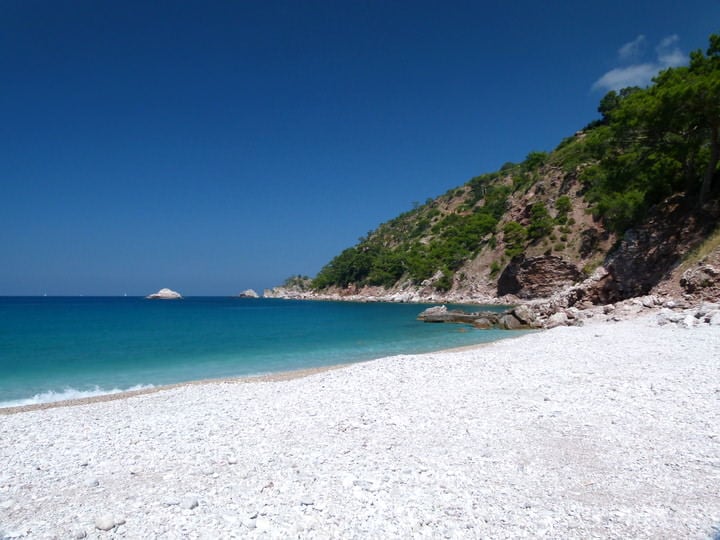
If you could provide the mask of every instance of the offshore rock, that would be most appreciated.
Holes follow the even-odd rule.
[[[162,288],[157,292],[146,296],[146,299],[181,299],[183,298],[181,294],[168,288]]]
[[[252,289],[246,289],[237,296],[240,298],[259,298],[259,296],[257,292]]]

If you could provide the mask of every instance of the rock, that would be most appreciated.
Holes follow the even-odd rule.
[[[107,514],[96,518],[95,523],[95,527],[100,530],[105,531],[109,531],[115,527],[115,521],[112,515]]]
[[[188,495],[181,500],[179,504],[180,508],[191,510],[197,507],[199,503],[197,497],[190,495]]]
[[[498,324],[501,328],[511,330],[515,330],[522,329],[528,326],[521,321],[511,313],[506,313],[499,318]]]
[[[87,479],[84,483],[85,487],[91,488],[100,486],[99,485],[99,481],[95,478],[90,478],[92,479]]]
[[[660,325],[675,324],[683,320],[685,316],[684,314],[675,312],[667,308],[663,308],[656,316],[657,323]]]
[[[514,257],[498,278],[497,296],[514,295],[520,298],[541,298],[548,297],[564,288],[579,282],[583,276],[582,272],[573,264],[559,257],[551,255],[546,255],[538,257],[526,258],[522,256]]]
[[[640,301],[642,305],[643,306],[647,308],[652,308],[659,303],[656,297],[651,295],[649,295],[641,298]]]
[[[680,284],[687,293],[694,293],[700,290],[720,285],[720,270],[709,264],[701,264],[684,272],[680,280]]]
[[[73,538],[77,540],[79,540],[83,539],[87,537],[87,531],[83,529],[77,529],[73,534]]]
[[[549,329],[554,328],[560,326],[564,326],[568,324],[568,318],[565,312],[557,312],[550,316],[545,324],[545,328]]]
[[[528,306],[523,304],[518,306],[514,308],[511,312],[517,319],[526,325],[531,326],[536,320],[536,315]]]
[[[493,322],[487,318],[483,317],[479,317],[474,320],[473,325],[474,326],[479,329],[489,329],[493,327]]]
[[[246,289],[246,290],[242,292],[237,296],[240,298],[255,298],[253,299],[259,298],[259,296],[257,292],[252,289]]]
[[[156,293],[151,294],[147,296],[146,295],[146,299],[165,299],[163,300],[172,299],[182,299],[182,295],[177,292],[167,288],[162,288]]]

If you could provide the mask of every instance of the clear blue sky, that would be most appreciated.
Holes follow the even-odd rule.
[[[0,12],[0,294],[141,295],[167,286],[187,295],[222,295],[277,285],[291,274],[314,274],[335,255],[381,223],[484,172],[496,171],[505,161],[520,161],[532,150],[549,150],[597,116],[597,103],[609,88],[646,82],[660,68],[680,62],[692,50],[706,47],[708,34],[719,31],[720,1],[619,1],[311,1],[64,1],[4,0]]]

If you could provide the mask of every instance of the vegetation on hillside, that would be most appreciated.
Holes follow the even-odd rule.
[[[486,247],[493,248],[502,240],[507,259],[526,252],[528,247],[550,239],[556,249],[562,249],[572,221],[573,200],[564,194],[550,205],[540,199],[532,204],[522,223],[506,217],[509,199],[536,187],[550,169],[577,176],[584,187],[584,196],[597,220],[601,220],[609,230],[619,233],[638,223],[649,208],[671,194],[682,191],[696,197],[699,204],[708,201],[717,186],[718,164],[720,157],[720,36],[712,35],[706,53],[697,50],[691,54],[689,65],[662,71],[648,88],[632,88],[609,92],[599,103],[600,119],[590,124],[580,133],[563,141],[553,152],[531,152],[521,164],[505,164],[499,171],[475,177],[464,185],[413,209],[384,224],[330,261],[311,282],[313,288],[377,285],[389,287],[403,279],[418,285],[432,278],[432,285],[439,290],[447,290],[452,286],[454,273]],[[498,274],[501,265],[495,259],[490,268],[492,274]]]

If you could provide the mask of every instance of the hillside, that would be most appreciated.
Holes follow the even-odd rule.
[[[402,300],[443,299],[465,301],[489,301],[546,298],[583,281],[599,269],[602,280],[594,279],[583,297],[594,303],[604,303],[649,293],[680,282],[677,270],[703,245],[706,253],[695,262],[701,266],[717,254],[717,246],[708,243],[720,217],[718,166],[720,155],[720,36],[711,36],[708,51],[692,53],[688,67],[672,68],[660,73],[648,89],[630,88],[607,94],[599,104],[600,118],[561,142],[551,153],[531,152],[522,163],[506,163],[499,171],[484,174],[385,223],[329,262],[312,281],[294,279],[290,293],[327,297],[362,296]],[[714,275],[702,286],[675,292],[713,296]],[[266,292],[268,296],[288,295],[288,288]]]

